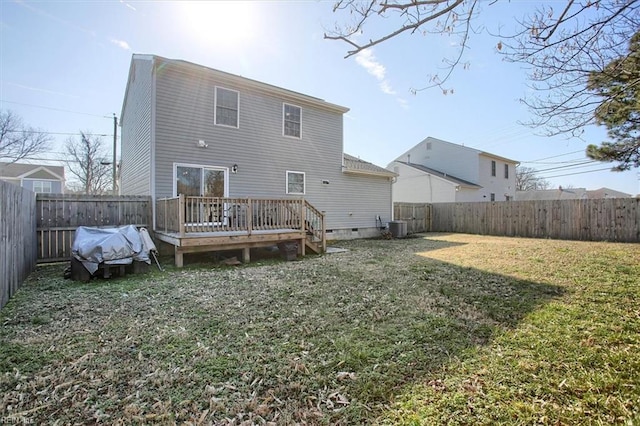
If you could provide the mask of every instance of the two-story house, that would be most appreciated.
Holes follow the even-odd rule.
[[[391,184],[395,173],[343,153],[343,116],[349,109],[321,99],[189,62],[150,55],[133,54],[120,122],[122,128],[121,193],[125,195],[151,195],[155,201],[167,197],[191,196],[254,199],[303,199],[323,213],[327,239],[378,236],[380,222],[391,220]],[[209,208],[206,221],[203,214],[190,222],[231,223],[233,218]],[[228,212],[230,201],[220,208]]]
[[[502,201],[514,200],[516,186],[515,169],[518,162],[490,153],[448,142],[431,137],[428,137],[398,157],[386,167],[398,175],[393,186],[393,201],[421,203]]]
[[[0,163],[0,180],[2,180],[30,190],[36,193],[64,193],[65,181],[64,166],[57,166],[21,163]]]

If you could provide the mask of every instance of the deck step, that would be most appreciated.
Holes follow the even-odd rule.
[[[322,245],[315,242],[307,239],[308,240],[305,240],[306,247],[310,249],[312,251],[317,254],[322,254],[323,250],[322,249]]]

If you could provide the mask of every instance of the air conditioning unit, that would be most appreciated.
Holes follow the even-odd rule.
[[[406,237],[407,233],[407,222],[405,221],[390,221],[389,224],[389,231],[391,234],[393,238],[401,238]]]

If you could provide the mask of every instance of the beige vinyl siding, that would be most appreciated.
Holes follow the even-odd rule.
[[[156,134],[157,154],[157,192],[159,196],[172,195],[173,187],[171,168],[174,162],[230,167],[234,164],[238,164],[238,173],[230,176],[230,196],[275,197],[286,197],[286,170],[296,170],[306,172],[307,182],[323,174],[318,171],[332,167],[336,173],[340,172],[342,149],[342,114],[321,110],[309,105],[303,105],[303,133],[301,139],[288,138],[282,135],[282,98],[213,78],[209,73],[193,71],[179,67],[165,66],[157,81],[157,130]],[[215,85],[239,91],[239,128],[213,126]],[[208,147],[200,149],[197,145],[198,140],[204,140]]]
[[[327,229],[351,228],[367,228],[376,227],[376,216],[380,216],[384,224],[392,219],[391,181],[388,177],[343,174],[333,187],[335,194],[330,201],[330,206],[326,211]]]
[[[121,195],[151,195],[151,172],[152,132],[152,117],[153,61],[149,59],[133,59],[127,95],[123,109],[121,120]]]
[[[390,182],[388,178],[345,175],[342,171],[343,133],[343,114],[332,105],[325,107],[303,95],[262,90],[237,78],[230,78],[207,69],[179,62],[168,61],[162,64],[156,76],[156,130],[155,135],[156,157],[156,197],[174,196],[173,167],[175,162],[230,168],[237,163],[238,173],[229,175],[229,197],[257,197],[300,198],[286,193],[286,170],[305,172],[305,198],[320,210],[326,211],[328,229],[375,227],[375,216],[379,214],[388,221],[391,214]],[[214,91],[216,86],[239,91],[239,121],[237,129],[214,125]],[[283,102],[300,106],[302,119],[300,139],[283,136]],[[200,140],[205,141],[207,148],[197,147]],[[328,185],[322,184],[323,180],[329,181]]]

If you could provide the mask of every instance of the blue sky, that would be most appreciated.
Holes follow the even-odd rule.
[[[598,143],[607,136],[603,128],[587,128],[583,140],[536,136],[536,131],[517,123],[528,119],[528,111],[518,100],[527,94],[526,73],[517,65],[503,62],[495,48],[498,40],[482,34],[473,34],[465,60],[471,64],[468,70],[458,70],[448,84],[455,94],[444,95],[437,89],[411,94],[410,88],[423,86],[427,75],[442,66],[442,56],[453,53],[455,39],[440,35],[403,36],[376,47],[358,58],[344,59],[348,45],[323,39],[323,33],[345,18],[332,12],[333,1],[287,1],[213,2],[161,1],[22,1],[0,0],[0,108],[20,115],[26,123],[54,134],[53,150],[40,158],[63,160],[63,141],[80,130],[105,135],[105,145],[110,148],[113,134],[113,112],[119,117],[132,53],[144,53],[185,60],[314,96],[351,108],[345,117],[344,149],[348,153],[383,166],[428,136],[473,147],[522,162],[524,166],[534,167],[554,185],[594,188],[604,187],[637,195],[640,183],[638,170],[616,174],[604,169],[609,165],[598,163],[579,168],[566,166],[584,159],[586,143]],[[495,31],[501,26],[512,28],[515,20],[541,2],[522,0],[516,3],[484,4],[479,25]]]

